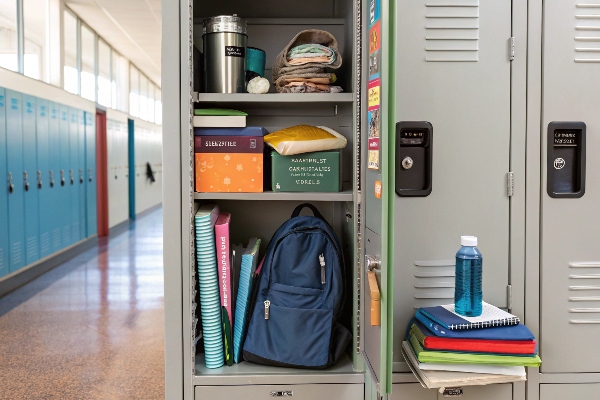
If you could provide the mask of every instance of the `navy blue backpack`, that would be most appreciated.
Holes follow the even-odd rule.
[[[254,363],[286,367],[313,368],[326,368],[334,364],[345,350],[351,338],[351,333],[338,322],[345,298],[345,278],[344,259],[339,241],[331,227],[312,204],[301,204],[294,211],[291,218],[277,230],[269,244],[255,294],[255,301],[243,348],[244,359]],[[316,216],[298,216],[304,207],[309,207]]]

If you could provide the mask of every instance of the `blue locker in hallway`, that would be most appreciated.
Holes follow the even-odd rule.
[[[50,194],[49,177],[50,164],[49,161],[50,146],[49,137],[49,110],[48,101],[38,98],[36,101],[36,121],[37,143],[37,171],[35,179],[35,189],[38,193],[39,197],[39,203],[38,207],[39,217],[39,221],[40,259],[52,254],[51,237],[52,228],[51,219],[52,212],[48,208]]]
[[[25,251],[24,244],[25,236],[24,215],[25,211],[24,206],[23,150],[22,129],[22,101],[21,94],[10,90],[6,90],[6,96],[7,102],[6,107],[7,161],[8,205],[9,245],[9,258],[10,272],[14,272],[25,266]]]
[[[85,112],[85,127],[86,149],[86,194],[87,228],[86,236],[88,237],[97,234],[97,201],[96,178],[96,136],[95,113]]]
[[[22,135],[23,145],[23,161],[24,201],[25,211],[24,215],[25,227],[25,243],[26,249],[25,260],[25,264],[28,265],[40,259],[39,216],[39,192],[37,188],[37,150],[36,127],[36,100],[34,96],[22,94],[22,123],[23,131]]]
[[[49,113],[48,126],[48,140],[50,148],[48,155],[49,170],[43,176],[43,180],[47,180],[47,204],[41,203],[41,212],[45,212],[49,214],[49,220],[51,240],[51,253],[59,251],[63,247],[62,240],[62,226],[61,211],[64,207],[60,201],[61,188],[60,183],[61,155],[60,114],[59,105],[53,102],[48,102]]]
[[[85,238],[87,230],[86,211],[86,190],[85,169],[86,165],[85,120],[85,112],[82,110],[78,110],[78,154],[79,160],[76,178],[76,186],[78,187],[79,201],[79,212],[80,240]]]
[[[62,248],[69,246],[73,243],[71,231],[72,229],[71,210],[73,206],[71,187],[69,179],[70,159],[70,136],[69,107],[60,104],[59,109],[59,125],[60,147],[60,166],[58,184],[59,193],[58,200],[60,206],[57,210],[57,216],[58,216],[62,234],[61,243]]]
[[[69,133],[70,141],[69,152],[70,156],[69,179],[71,202],[71,210],[70,220],[72,225],[71,234],[71,244],[77,242],[81,239],[80,213],[79,206],[79,181],[78,174],[80,158],[79,151],[79,133],[78,110],[74,108],[70,108],[69,123],[70,121]]]
[[[0,186],[0,277],[1,277],[9,273],[9,264],[8,259],[9,255],[8,246],[9,241],[8,228],[8,191],[6,181],[7,173],[6,154],[6,100],[4,88],[0,88],[0,178],[3,182]]]

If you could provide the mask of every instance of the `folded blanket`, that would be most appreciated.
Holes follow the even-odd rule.
[[[334,73],[291,73],[280,76],[280,78],[275,81],[276,88],[280,88],[286,85],[291,82],[310,82],[326,84],[334,83],[338,79]]]
[[[302,65],[310,63],[320,63],[326,65],[330,64],[331,62],[330,58],[325,56],[321,56],[317,57],[304,57],[300,58],[290,59],[287,61],[292,65]]]
[[[290,67],[300,68],[305,67],[312,72],[319,73],[324,72],[324,68],[333,69],[338,69],[342,64],[342,59],[339,53],[337,41],[334,36],[328,32],[321,30],[306,30],[297,34],[282,51],[276,58],[272,67],[273,81],[276,81],[283,74],[287,72],[291,72],[290,70],[282,71],[283,68]],[[329,48],[335,55],[335,59],[329,65],[322,62],[314,62],[321,57],[310,58],[312,57],[301,57],[290,60],[298,60],[304,58],[304,64],[300,66],[292,64],[287,58],[288,53],[292,50],[292,55],[301,55],[302,51],[314,52],[322,50],[323,47]],[[311,46],[299,47],[303,45],[309,45]],[[322,47],[314,47],[315,44]]]

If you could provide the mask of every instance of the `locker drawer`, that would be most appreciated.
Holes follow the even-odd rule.
[[[512,384],[493,384],[495,385],[477,386],[463,386],[463,395],[459,397],[462,400],[477,400],[481,399],[490,400],[512,400]],[[425,389],[420,384],[412,383],[406,384],[396,384],[392,385],[392,394],[387,398],[390,400],[443,400],[444,396],[439,393],[437,389]]]
[[[296,400],[330,400],[334,399],[355,400],[364,400],[364,384],[310,384],[306,385],[260,385],[238,386],[195,386],[195,400],[229,399],[262,400],[277,398],[287,398],[291,397]]]
[[[596,399],[600,398],[600,384],[596,383],[581,383],[577,384],[544,384],[540,385],[540,400],[553,400],[576,399]]]

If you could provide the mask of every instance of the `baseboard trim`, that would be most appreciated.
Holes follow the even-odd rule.
[[[131,220],[128,219],[110,228],[109,229],[109,238],[113,238],[130,229]]]
[[[32,264],[10,274],[0,278],[0,297],[14,290],[56,267],[98,244],[98,237],[96,235],[78,242],[58,252],[48,256]]]

